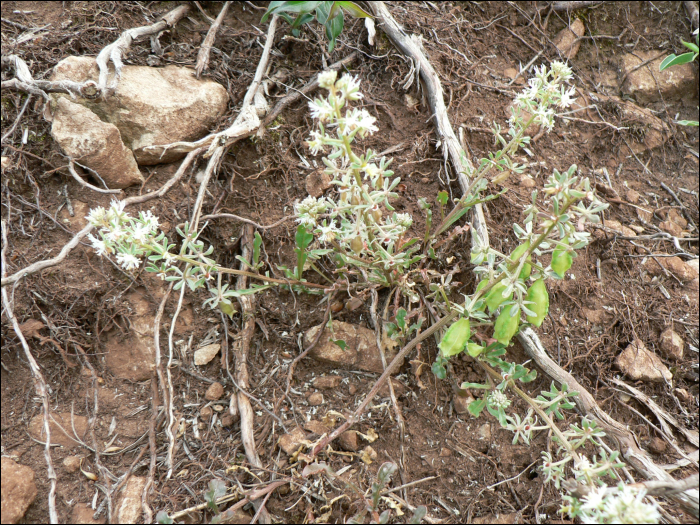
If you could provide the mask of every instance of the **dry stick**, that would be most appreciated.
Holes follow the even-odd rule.
[[[99,193],[112,194],[120,193],[123,191],[120,189],[116,189],[112,190],[108,189],[102,189],[92,185],[83,180],[78,174],[75,170],[74,163],[73,159],[70,159],[68,167],[69,172],[74,179],[81,185],[89,189]]]
[[[684,214],[689,221],[694,227],[697,231],[698,229],[689,211],[686,206],[682,203],[675,192],[667,185],[663,182],[660,182],[661,187],[669,193],[673,197],[676,202],[681,208]]]
[[[231,2],[227,1],[223,6],[219,14],[214,22],[211,26],[200,48],[195,66],[196,78],[199,78],[204,70],[208,68],[210,54],[211,48],[215,40],[218,31],[226,14]]]
[[[59,523],[56,508],[56,474],[52,462],[50,449],[51,443],[51,436],[49,422],[50,410],[46,383],[36,361],[33,356],[22,333],[12,307],[6,288],[3,287],[1,291],[3,305],[7,315],[11,322],[14,330],[22,345],[25,355],[29,364],[34,382],[35,390],[42,400],[44,423],[44,430],[46,437],[44,453],[47,464],[47,474],[50,484],[48,499],[50,523]],[[2,233],[2,249],[0,253],[1,272],[4,277],[6,273],[6,251],[8,244],[6,223],[3,219],[1,223]]]
[[[464,193],[469,188],[470,182],[465,174],[467,170],[471,171],[473,167],[466,154],[462,148],[452,128],[445,106],[442,87],[436,72],[426,56],[418,39],[408,36],[403,29],[393,17],[383,2],[370,2],[369,6],[374,12],[383,29],[397,47],[413,60],[419,70],[427,95],[428,102],[435,120],[437,131],[442,144],[445,161],[449,157],[457,176],[460,187]],[[473,225],[481,246],[489,246],[489,240],[482,204],[478,204],[472,208]]]
[[[683,3],[689,17],[691,21],[692,27],[694,29],[698,29],[700,14],[698,7],[695,2],[691,1],[684,1]]]
[[[25,111],[32,99],[32,94],[30,93],[27,97],[12,125],[8,131],[2,135],[2,138],[0,139],[0,143],[4,143],[7,138],[14,132],[22,117]]]
[[[57,257],[36,262],[8,277],[2,277],[1,284],[3,287],[16,282],[25,277],[49,267],[55,266],[64,260],[67,256],[94,227],[92,225],[88,225],[76,234],[62,249]],[[191,151],[183,160],[180,167],[170,180],[157,191],[145,195],[130,197],[123,200],[126,206],[145,202],[154,198],[164,196],[181,177],[202,149]]]
[[[672,477],[664,470],[655,464],[647,452],[640,448],[634,435],[624,426],[612,418],[598,406],[594,397],[567,372],[550,359],[543,347],[536,333],[531,328],[524,328],[517,336],[528,354],[542,370],[560,384],[567,384],[569,391],[578,391],[579,395],[573,398],[582,413],[592,418],[603,428],[607,435],[614,439],[623,455],[636,471],[646,478],[652,480],[673,481]],[[699,495],[697,490],[688,490],[679,494],[669,496],[680,504],[682,508],[697,518],[699,513]]]
[[[255,330],[255,295],[241,295],[238,299],[241,309],[241,315],[243,322],[243,327],[234,345],[235,365],[235,372],[237,383],[241,388],[246,390],[250,389],[247,362],[250,346]],[[240,419],[241,438],[249,464],[262,469],[262,465],[256,449],[253,427],[254,417],[253,410],[249,399],[243,392],[239,391],[237,397]],[[251,261],[254,229],[251,225],[244,225],[241,237],[241,254],[243,259]],[[260,502],[256,502],[256,515],[260,514],[262,523],[271,523],[269,515]],[[237,279],[236,290],[244,290],[247,286],[247,277],[241,274]],[[247,265],[241,261],[242,271]]]
[[[99,69],[98,89],[105,94],[110,94],[114,92],[123,67],[122,56],[129,48],[133,41],[143,36],[156,35],[165,30],[172,27],[182,18],[188,13],[191,7],[189,3],[180,5],[166,14],[156,23],[149,26],[144,26],[127,30],[122,33],[116,41],[102,49],[96,58],[96,62]],[[115,75],[113,83],[108,88],[107,84],[109,69],[108,64],[110,60],[114,63]]]

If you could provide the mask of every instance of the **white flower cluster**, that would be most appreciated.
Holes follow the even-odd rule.
[[[511,402],[507,397],[503,391],[499,390],[494,390],[489,394],[488,399],[489,405],[496,408],[500,408],[504,409],[510,406]]]
[[[554,111],[549,105],[554,104],[562,108],[567,108],[576,100],[572,97],[575,93],[574,86],[568,89],[563,85],[570,80],[573,75],[569,66],[561,62],[556,61],[551,63],[549,70],[543,65],[539,68],[535,66],[535,76],[528,81],[529,87],[516,97],[513,107],[513,114],[510,119],[511,135],[518,131],[523,124],[522,116],[524,112],[534,116],[534,122],[540,125],[549,132],[554,127]]]
[[[347,74],[338,79],[335,70],[319,74],[319,85],[328,91],[328,96],[316,99],[309,103],[312,117],[319,120],[319,130],[312,131],[307,144],[313,154],[330,151],[323,161],[326,166],[325,173],[334,178],[332,182],[338,189],[338,200],[328,197],[307,197],[295,206],[297,221],[313,231],[321,243],[336,243],[348,253],[352,253],[356,256],[381,253],[384,268],[389,269],[401,263],[401,257],[394,253],[394,248],[412,224],[411,215],[404,213],[387,213],[393,211],[387,200],[397,195],[391,191],[401,182],[398,178],[390,180],[393,172],[387,169],[390,163],[384,157],[377,162],[375,153],[368,149],[365,155],[358,156],[350,149],[355,136],[364,137],[377,131],[376,120],[367,110],[347,107],[348,102],[360,100],[363,96],[359,91],[360,80]]]
[[[661,517],[656,505],[643,502],[646,493],[643,489],[639,491],[629,486],[620,483],[616,491],[611,492],[604,486],[593,488],[586,497],[582,498],[583,502],[580,517],[583,523],[627,523],[631,524],[644,523],[658,523]]]
[[[86,218],[91,225],[99,230],[100,239],[88,233],[93,248],[99,256],[116,253],[117,262],[126,270],[132,270],[139,267],[141,263],[140,257],[151,252],[147,247],[155,237],[159,225],[158,218],[149,211],[139,213],[139,218],[134,218],[124,211],[124,201],[113,201],[109,209],[99,207],[91,210]]]

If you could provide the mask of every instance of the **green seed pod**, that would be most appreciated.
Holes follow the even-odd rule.
[[[503,297],[503,292],[507,286],[501,283],[497,283],[485,297],[485,301],[491,313],[495,311],[503,302],[512,298],[512,291],[507,297]]]
[[[353,251],[356,255],[360,254],[364,246],[362,245],[364,244],[360,236],[355,236],[350,243],[350,246]]]
[[[470,336],[470,324],[468,319],[461,319],[450,326],[439,344],[439,347],[443,356],[448,357],[461,353],[465,348]]]
[[[510,260],[512,263],[517,264],[522,255],[530,248],[530,241],[526,241],[526,242],[520,245],[512,252],[510,256]],[[528,262],[532,260],[530,256],[528,256],[527,261],[523,266],[519,276],[521,279],[525,280],[529,278],[531,273],[532,267]]]
[[[508,345],[512,337],[517,333],[520,321],[520,316],[518,315],[511,316],[511,310],[515,305],[510,304],[504,307],[495,324],[494,331],[494,338],[500,343],[504,345]]]
[[[382,211],[379,209],[373,209],[370,213],[375,222],[375,223],[379,224],[380,221],[382,217]]]
[[[552,270],[561,278],[563,278],[566,272],[572,266],[572,254],[566,249],[566,242],[564,246],[559,246],[554,250],[551,263]]]
[[[528,309],[532,310],[537,315],[533,316],[527,316],[527,321],[531,323],[536,327],[540,327],[544,319],[547,315],[549,307],[549,298],[547,289],[542,278],[540,278],[528,289],[527,296],[527,300],[535,303],[528,306]]]

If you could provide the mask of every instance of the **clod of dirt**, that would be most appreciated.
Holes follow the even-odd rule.
[[[317,435],[320,436],[328,432],[333,429],[330,429],[320,421],[316,420],[312,420],[305,423],[304,428],[308,431],[312,432]]]
[[[338,443],[343,450],[351,452],[357,452],[359,449],[359,442],[357,434],[355,431],[349,430],[341,434],[338,439]]]
[[[329,330],[325,330],[318,343],[310,352],[310,356],[317,360],[335,365],[364,370],[376,373],[383,373],[383,367],[374,331],[360,326],[338,321],[333,321],[333,333]],[[309,345],[314,341],[319,330],[323,330],[326,325],[320,325],[310,328],[305,335],[306,344]],[[345,340],[346,346],[345,350],[330,340]],[[394,352],[387,351],[386,359],[389,363],[394,357]]]
[[[119,130],[114,124],[101,121],[99,117],[89,109],[62,97],[58,100],[51,130],[51,135],[67,155],[75,159],[80,159],[79,163],[98,173],[110,189],[121,189],[144,182],[133,154],[122,142]]]
[[[331,181],[330,176],[321,170],[316,170],[308,175],[306,178],[306,190],[309,195],[315,197],[320,197],[331,185]]]
[[[652,453],[657,454],[663,454],[666,450],[666,442],[662,439],[658,437],[653,437],[649,443],[648,448]]]
[[[198,366],[202,366],[208,364],[217,354],[220,350],[221,346],[218,342],[213,344],[207,345],[200,348],[194,352],[194,363]]]
[[[79,525],[100,525],[106,523],[106,518],[103,517],[97,520],[93,519],[94,511],[92,508],[81,503],[77,503],[73,508],[71,512],[71,517],[69,522]]]
[[[661,53],[657,50],[646,51],[637,50],[633,53],[625,54],[621,59],[621,75],[626,78],[622,87],[622,91],[635,97],[638,103],[644,105],[660,100],[659,93],[664,100],[683,100],[697,95],[697,90],[694,69],[692,63],[674,66],[663,71],[659,71],[659,66],[665,57],[670,53]],[[635,70],[640,64],[655,57],[657,58]]]
[[[536,186],[536,181],[531,177],[527,175],[523,175],[520,179],[520,187],[527,189],[528,189],[532,188]]]
[[[640,199],[640,194],[636,191],[632,189],[628,189],[625,195],[627,202],[631,203],[632,204],[638,204]]]
[[[670,220],[660,222],[659,226],[661,229],[675,237],[681,237],[684,229],[677,224]]]
[[[584,35],[585,31],[585,27],[582,20],[577,17],[570,26],[560,31],[555,37],[552,42],[563,57],[569,60],[573,59],[579,51],[581,43],[578,39]]]
[[[444,447],[442,447],[439,454],[440,457],[451,457],[453,453],[451,452],[453,451],[448,448]]]
[[[392,385],[394,389],[394,392],[397,398],[405,394],[406,390],[406,386],[402,382],[397,379],[392,377],[390,380]],[[390,395],[389,385],[387,381],[378,389],[378,395],[386,397]]]
[[[474,401],[474,398],[470,395],[463,396],[456,393],[453,397],[453,404],[455,411],[458,415],[462,415],[467,413],[469,404]]]
[[[323,376],[315,378],[313,382],[313,386],[318,389],[334,389],[338,387],[340,383],[342,378],[340,376],[332,375],[330,376]]]
[[[67,456],[63,461],[63,465],[68,473],[73,473],[78,471],[80,467],[80,463],[81,461],[80,457],[72,455],[74,456]]]
[[[660,347],[666,356],[680,362],[683,358],[684,352],[684,341],[681,336],[670,328],[668,328],[660,335]]]
[[[319,406],[323,404],[324,402],[323,394],[319,392],[314,392],[309,396],[308,400],[308,404],[311,406]]]
[[[489,447],[491,443],[492,437],[491,425],[489,423],[485,423],[478,428],[477,433],[477,438],[476,449],[480,452],[484,454],[488,452]]]
[[[169,144],[175,142],[196,140],[203,137],[227,108],[228,96],[225,88],[212,80],[196,79],[194,70],[188,68],[173,66],[154,68],[142,66],[123,66],[115,95],[95,100],[77,99],[79,103],[104,121],[112,123],[117,127],[124,145],[129,148],[140,165],[149,165],[174,162],[186,154],[170,149],[161,156],[160,148],[149,150],[149,146]],[[97,81],[100,75],[94,57],[69,57],[56,64],[51,80]]]
[[[1,462],[1,522],[13,524],[18,522],[24,515],[28,508],[33,502],[37,494],[37,490],[34,480],[35,473],[31,468],[17,463],[13,460],[7,457],[2,457]]]
[[[473,523],[478,524],[487,524],[510,525],[518,523],[523,523],[521,511],[516,513],[500,514],[490,514],[483,516],[479,517],[475,517]]]
[[[291,456],[298,450],[300,445],[309,443],[306,438],[306,435],[302,428],[297,427],[289,433],[284,435],[279,438],[278,445],[287,455]]]
[[[131,476],[127,482],[116,506],[117,523],[123,524],[140,522],[142,515],[141,497],[146,483],[146,478],[139,476]]]
[[[632,237],[636,236],[636,233],[628,227],[623,225],[619,221],[613,220],[605,220],[604,225],[609,228],[621,234],[622,235]]]
[[[686,389],[682,388],[677,388],[673,391],[678,397],[680,401],[684,403],[688,403],[691,399],[691,397],[689,393]]]
[[[643,342],[639,340],[635,340],[616,358],[615,363],[621,371],[634,381],[640,380],[647,382],[658,382],[671,381],[672,375],[668,369],[655,354],[647,350]]]
[[[73,427],[77,434],[77,438],[82,440],[84,438],[88,428],[88,422],[86,417],[82,416],[74,415],[72,422],[70,413],[54,413],[49,416],[53,419],[50,422],[51,444],[60,445],[69,449],[79,446],[73,433]],[[43,442],[46,438],[44,431],[44,423],[43,414],[38,414],[32,418],[28,426],[28,431],[33,438]],[[69,435],[62,430],[63,428]]]
[[[224,393],[224,388],[220,383],[216,382],[211,384],[207,390],[205,394],[205,399],[209,401],[215,401],[221,399]]]
[[[699,273],[691,266],[687,264],[677,256],[669,257],[660,256],[653,259],[646,259],[643,265],[652,275],[663,275],[663,271],[655,261],[655,260],[661,263],[664,268],[672,273],[682,282],[687,282],[697,278]]]

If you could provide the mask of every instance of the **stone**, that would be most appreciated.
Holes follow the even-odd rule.
[[[74,426],[78,439],[84,440],[88,429],[88,421],[86,417],[77,415],[73,415],[73,422],[71,422],[71,414],[69,413],[51,413],[50,418],[54,419],[50,421],[51,445],[60,445],[68,449],[70,449],[80,446],[73,433]],[[46,438],[44,431],[44,421],[43,414],[39,413],[30,420],[28,427],[28,432],[34,439],[44,442]],[[63,428],[69,435],[62,430]]]
[[[473,523],[478,524],[507,525],[524,523],[522,516],[522,510],[521,512],[498,514],[487,514],[487,515],[474,518]]]
[[[529,176],[525,175],[520,178],[520,186],[523,188],[529,189],[535,187],[536,183],[534,179]]]
[[[635,340],[626,347],[620,355],[616,358],[615,363],[620,370],[633,380],[637,381],[652,382],[658,382],[671,381],[672,375],[668,369],[655,354],[647,350],[643,342],[639,340]]]
[[[359,442],[357,432],[350,430],[344,432],[339,436],[338,441],[341,448],[346,451],[353,452],[357,452],[359,449]]]
[[[327,376],[316,377],[313,382],[313,387],[320,389],[334,389],[338,387],[342,379],[340,376],[333,375]]]
[[[2,523],[14,524],[23,518],[27,510],[37,496],[37,489],[34,481],[35,473],[31,468],[20,464],[8,457],[1,457],[1,519]]]
[[[77,504],[72,508],[70,522],[79,525],[94,525],[103,524],[106,522],[106,518],[102,517],[96,521],[93,517],[95,511],[84,504]]]
[[[448,449],[450,448],[442,447],[439,454],[440,457],[451,457],[452,455],[452,450]]]
[[[320,197],[331,185],[331,177],[323,171],[319,169],[306,176],[306,189],[309,195],[315,197]]]
[[[455,394],[453,397],[453,404],[455,411],[458,415],[463,415],[468,413],[468,405],[475,400],[471,395],[462,396],[464,395]]]
[[[224,388],[219,382],[215,382],[210,385],[207,390],[205,394],[205,399],[209,401],[215,401],[221,399],[224,393]]]
[[[357,387],[356,385],[351,383],[348,387],[348,393],[351,395],[355,395],[357,392]]]
[[[489,423],[485,423],[478,428],[477,433],[477,442],[475,445],[477,450],[483,454],[487,453],[491,443],[492,435],[491,426]]]
[[[650,440],[648,448],[651,452],[655,454],[663,454],[666,450],[666,442],[662,439],[658,437],[654,437]]]
[[[669,257],[662,256],[662,254],[654,258],[650,257],[644,261],[643,266],[651,275],[665,275],[657,262],[664,268],[672,273],[682,282],[689,282],[698,277],[698,273],[692,265],[686,263],[677,256]]]
[[[673,221],[669,220],[660,222],[659,227],[664,231],[675,237],[681,237],[683,232],[683,228]]]
[[[278,443],[279,447],[289,456],[293,455],[298,450],[300,446],[309,443],[306,438],[306,435],[302,428],[297,427],[289,433],[284,435],[279,438]]]
[[[665,355],[670,358],[679,361],[683,359],[684,351],[684,341],[682,337],[671,328],[667,328],[660,336],[660,346]]]
[[[670,53],[661,53],[657,50],[636,50],[634,54],[630,53],[623,56],[621,60],[621,75],[626,78],[621,88],[624,93],[634,96],[638,104],[645,105],[659,100],[659,92],[665,101],[679,101],[697,97],[696,75],[692,64],[690,63],[671,67],[659,72],[659,65]],[[657,58],[634,71],[635,67],[653,57]]]
[[[220,343],[214,343],[198,348],[194,353],[194,363],[198,366],[202,366],[207,364],[212,361],[221,349]]]
[[[611,320],[612,316],[611,314],[602,308],[593,310],[585,308],[582,308],[582,311],[585,317],[588,322],[595,326],[603,327],[605,324]]]
[[[685,403],[689,403],[692,398],[687,390],[683,388],[675,388],[674,393],[678,396],[679,400]]]
[[[152,147],[183,141],[193,141],[204,137],[228,107],[228,96],[225,88],[214,81],[196,78],[193,69],[176,66],[157,68],[127,65],[122,68],[116,91],[112,96],[91,100],[79,98],[77,102],[94,112],[102,120],[118,127],[124,145],[131,150],[140,166],[174,162],[186,154],[171,149],[162,154],[162,148]],[[100,75],[94,58],[70,56],[60,61],[54,68],[51,80],[70,80],[78,82],[97,81]]]
[[[114,330],[107,334],[105,345],[106,352],[105,363],[109,371],[117,378],[136,382],[150,379],[152,371],[155,366],[155,351],[153,335],[154,317],[155,310],[147,298],[143,289],[137,289],[124,297],[131,309],[130,322],[132,330],[124,336],[119,330]]]
[[[667,215],[667,219],[675,223],[682,228],[686,228],[689,222],[675,209],[673,208],[669,210]]]
[[[311,406],[319,406],[323,404],[324,402],[323,394],[319,392],[314,392],[309,396],[308,400],[308,404]]]
[[[142,518],[142,496],[146,481],[145,477],[132,475],[127,482],[116,504],[116,522],[120,524],[130,524],[140,522]]]
[[[605,227],[609,228],[619,233],[624,236],[635,237],[637,233],[626,226],[622,225],[619,221],[613,220],[607,220],[607,218],[604,222]]]
[[[74,473],[79,470],[81,461],[80,457],[72,455],[73,456],[67,456],[62,462],[64,467],[68,473]]]
[[[325,330],[321,336],[318,343],[310,352],[310,356],[317,360],[337,366],[363,370],[375,373],[383,373],[383,368],[381,358],[376,343],[375,332],[361,326],[333,320],[333,333],[329,330]],[[315,339],[318,331],[324,329],[324,324],[310,328],[305,335],[306,344],[310,345]],[[391,362],[396,352],[387,350],[385,354],[387,363]],[[330,340],[344,340],[347,346],[344,350]]]
[[[578,38],[584,36],[585,28],[582,20],[576,17],[569,27],[563,29],[556,35],[552,42],[560,53],[563,59],[570,60],[574,58],[579,51],[581,42]]]
[[[133,154],[122,142],[120,133],[116,126],[107,122],[102,122],[98,116],[87,108],[72,102],[68,98],[59,97],[53,119],[51,134],[56,142],[67,155],[84,166],[95,171],[110,189],[121,189],[144,182]]]
[[[330,429],[320,421],[316,420],[311,420],[304,425],[304,429],[315,434],[320,436],[328,432],[333,429]]]
[[[628,189],[626,193],[626,201],[632,204],[638,204],[641,196],[638,192],[633,189]]]

